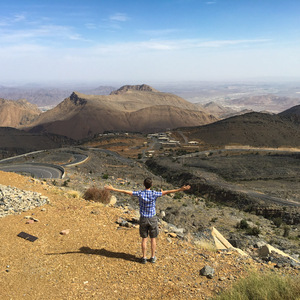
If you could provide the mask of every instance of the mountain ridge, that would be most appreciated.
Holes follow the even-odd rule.
[[[104,96],[90,95],[85,95],[78,92],[74,92],[62,102],[52,109],[40,115],[38,119],[25,129],[33,132],[37,132],[41,130],[67,136],[73,139],[82,139],[106,131],[117,131],[146,132],[153,130],[165,130],[169,128],[175,128],[179,126],[192,126],[210,123],[217,120],[214,116],[198,110],[196,106],[180,97],[170,94],[157,91],[146,85],[140,86],[126,86],[122,87],[114,94]]]

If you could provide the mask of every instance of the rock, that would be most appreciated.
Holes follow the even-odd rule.
[[[184,232],[184,228],[178,228],[174,225],[172,224],[168,224],[168,227],[169,231],[173,232],[177,234],[183,234]]]
[[[70,231],[70,229],[66,229],[64,230],[63,230],[59,233],[62,235],[68,235]]]
[[[110,198],[109,205],[115,205],[117,202],[117,198],[115,196],[111,196]]]
[[[170,232],[172,233],[168,233],[169,237],[175,238],[178,236],[176,235],[178,234],[174,233]]]
[[[258,255],[261,257],[265,258],[273,254],[278,255],[288,258],[297,262],[298,263],[300,262],[298,261],[292,257],[280,250],[268,244],[265,245],[258,249]]]
[[[215,273],[215,272],[214,268],[211,267],[207,265],[203,267],[200,271],[200,275],[205,276],[208,278],[212,279]]]
[[[260,248],[267,244],[267,243],[263,241],[260,241],[256,242],[253,246],[256,248]]]
[[[161,211],[160,213],[160,217],[163,218],[167,215],[166,214],[165,211]]]
[[[35,223],[34,220],[30,219],[28,220],[27,220],[25,224],[31,224]]]

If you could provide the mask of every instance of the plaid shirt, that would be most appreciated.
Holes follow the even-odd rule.
[[[142,190],[138,191],[133,191],[133,196],[137,196],[139,199],[140,213],[141,217],[151,218],[152,217],[156,215],[155,204],[156,206],[156,200],[157,198],[162,196],[162,192],[159,192],[151,190]]]

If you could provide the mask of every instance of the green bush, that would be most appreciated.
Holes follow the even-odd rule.
[[[262,231],[258,228],[260,227],[255,226],[255,227],[248,228],[247,230],[247,234],[250,235],[258,236],[261,232]]]
[[[274,225],[278,228],[280,227],[283,221],[282,220],[280,217],[276,217],[278,218],[274,218],[273,221]]]
[[[237,228],[244,229],[248,229],[249,228],[249,224],[248,224],[247,220],[243,219],[237,224]]]
[[[219,300],[283,300],[295,300],[300,299],[300,281],[299,277],[292,278],[286,276],[282,276],[272,273],[263,274],[253,273],[246,278],[240,280],[229,290],[225,291],[214,299]]]
[[[107,174],[103,174],[102,177],[102,179],[108,179],[109,175]]]
[[[180,192],[176,192],[173,197],[173,199],[177,199],[177,200],[182,198],[183,196]]]
[[[290,232],[290,228],[287,224],[285,227],[284,225],[284,230],[283,237],[289,237]]]

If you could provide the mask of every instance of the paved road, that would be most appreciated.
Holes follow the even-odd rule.
[[[2,166],[1,165],[0,170],[7,172],[12,172],[16,173],[29,175],[35,178],[62,178],[63,174],[64,173],[62,167],[61,169],[57,167],[38,164],[16,164],[14,165],[10,165]]]
[[[0,170],[8,172],[12,172],[20,174],[25,174],[31,176],[35,178],[49,178],[58,179],[62,178],[64,174],[64,170],[62,166],[51,165],[36,163],[12,164],[10,164],[14,159],[29,155],[29,154],[33,154],[44,151],[37,151],[17,156],[2,160],[0,162],[5,164],[0,165]],[[73,153],[74,159],[72,162],[62,165],[65,166],[75,165],[82,162],[88,158],[89,156],[77,153]]]

